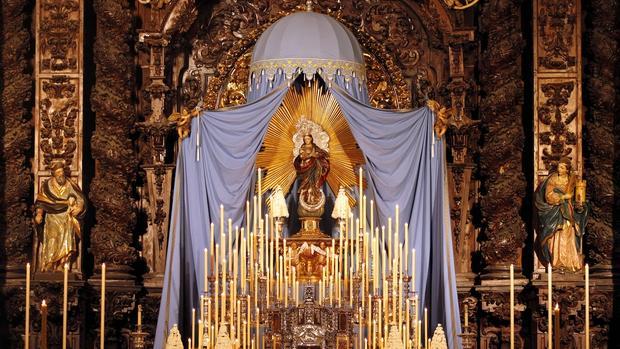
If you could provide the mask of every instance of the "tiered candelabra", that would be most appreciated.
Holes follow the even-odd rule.
[[[373,202],[367,207],[366,197],[360,193],[358,218],[349,217],[340,221],[340,234],[336,239],[323,234],[305,235],[300,233],[287,239],[282,236],[281,224],[268,214],[262,215],[260,195],[246,203],[246,227],[233,227],[231,219],[225,220],[224,208],[220,207],[219,239],[215,243],[215,226],[211,223],[209,247],[204,249],[204,292],[201,296],[196,327],[192,325],[192,343],[199,348],[293,348],[295,341],[308,342],[322,340],[321,346],[329,348],[351,347],[375,349],[389,347],[396,333],[405,348],[422,348],[428,339],[427,312],[424,308],[424,323],[420,317],[418,295],[414,292],[415,278],[415,250],[408,251],[409,231],[407,223],[400,229],[398,205],[395,209],[395,220],[388,219],[387,226],[375,227]],[[262,193],[260,171],[258,191]]]

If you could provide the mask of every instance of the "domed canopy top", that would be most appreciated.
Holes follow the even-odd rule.
[[[294,13],[278,20],[265,31],[255,44],[250,69],[252,73],[266,74],[270,77],[274,75],[278,69],[281,69],[289,76],[301,69],[305,74],[321,73],[330,78],[335,74],[341,74],[365,79],[364,60],[361,47],[352,33],[341,23],[330,16],[310,11],[303,11]]]

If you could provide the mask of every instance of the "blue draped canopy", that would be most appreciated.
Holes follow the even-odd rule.
[[[367,106],[367,92],[356,83],[351,84],[343,79],[332,79],[333,86],[329,90],[336,98],[355,138],[365,157],[369,187],[365,194],[376,202],[377,219],[384,224],[396,205],[400,205],[402,222],[408,222],[410,227],[409,249],[416,248],[416,292],[421,296],[421,304],[428,306],[431,330],[440,322],[445,328],[450,348],[459,347],[460,321],[448,207],[444,142],[433,135],[434,114],[426,107],[410,111],[392,111],[375,109]],[[190,326],[191,308],[197,308],[199,296],[203,291],[203,251],[210,239],[209,225],[219,226],[219,205],[224,205],[227,214],[233,221],[233,225],[243,226],[245,203],[251,193],[255,161],[272,116],[280,105],[288,89],[284,77],[276,80],[259,82],[251,96],[251,103],[239,107],[216,111],[204,111],[192,121],[192,134],[181,142],[177,162],[164,284],[156,335],[155,348],[163,348],[167,332],[176,323],[182,332]]]

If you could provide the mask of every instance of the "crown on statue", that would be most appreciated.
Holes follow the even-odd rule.
[[[303,143],[303,137],[308,135],[312,136],[314,142],[318,147],[327,152],[329,152],[329,142],[330,138],[329,136],[320,125],[308,119],[303,115],[302,115],[300,119],[296,125],[296,132],[293,137],[293,141],[295,145],[293,152],[296,157],[299,153],[299,148]]]

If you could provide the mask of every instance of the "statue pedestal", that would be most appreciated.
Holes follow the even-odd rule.
[[[330,236],[320,231],[319,224],[320,226],[320,217],[302,217],[300,219],[301,223],[301,227],[300,231],[293,236],[293,238],[298,237],[310,238],[314,238],[318,237],[323,238],[330,239]]]
[[[297,269],[297,276],[300,281],[320,281],[322,270],[327,263],[327,249],[332,247],[332,237],[320,231],[319,225],[320,221],[320,217],[300,217],[301,227],[299,232],[287,239],[287,246],[292,249],[292,254],[287,258],[291,258],[291,264]],[[334,240],[334,245],[336,252],[338,249],[338,241]]]

